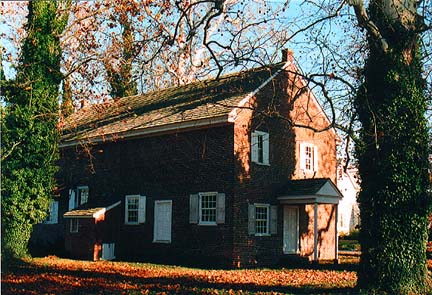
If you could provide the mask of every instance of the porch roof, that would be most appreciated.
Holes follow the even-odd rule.
[[[294,180],[288,181],[284,187],[281,190],[277,199],[283,204],[312,204],[316,203],[327,204],[338,204],[340,199],[343,197],[341,193],[333,182],[328,178],[317,178],[315,179],[306,179]]]
[[[120,205],[121,201],[119,201],[107,207],[102,207],[83,209],[78,209],[69,211],[64,214],[64,218],[97,218],[102,215],[107,211],[119,205]]]

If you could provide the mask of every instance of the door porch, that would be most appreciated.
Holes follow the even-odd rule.
[[[304,179],[289,181],[284,188],[279,194],[278,200],[283,208],[283,254],[294,254],[305,257],[312,261],[317,262],[320,260],[338,260],[338,252],[337,217],[338,204],[342,195],[330,179]]]

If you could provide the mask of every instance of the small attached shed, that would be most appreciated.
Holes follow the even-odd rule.
[[[67,252],[72,258],[90,260],[110,260],[115,259],[115,244],[118,233],[118,227],[120,216],[120,201],[109,206],[84,209],[77,209],[69,211],[64,214],[65,221],[65,248]]]
[[[328,178],[320,178],[318,179],[309,179],[293,180],[288,182],[279,193],[278,200],[283,209],[283,253],[286,255],[295,255],[303,257],[307,257],[310,261],[316,262],[320,260],[338,260],[338,240],[337,227],[338,205],[342,195],[334,183]]]

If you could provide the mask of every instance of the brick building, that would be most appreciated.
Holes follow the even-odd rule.
[[[107,259],[172,262],[195,262],[210,266],[245,267],[274,265],[284,258],[301,257],[310,260],[337,259],[337,205],[341,196],[336,186],[336,147],[337,135],[333,129],[316,132],[330,123],[318,102],[300,76],[291,73],[298,70],[289,55],[287,59],[282,63],[225,76],[217,80],[210,80],[121,99],[112,103],[89,106],[73,114],[66,120],[62,134],[60,169],[58,176],[61,197],[51,207],[51,222],[39,226],[38,233],[50,227],[62,227],[65,250],[70,257],[90,260]]]

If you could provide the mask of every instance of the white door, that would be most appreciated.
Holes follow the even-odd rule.
[[[111,260],[115,259],[115,254],[114,256],[115,250],[115,243],[103,243],[102,246],[102,260]]]
[[[297,207],[284,206],[283,223],[283,252],[286,254],[294,254],[298,253],[299,247],[298,248],[299,242],[299,228],[298,223],[299,211]]]
[[[161,200],[159,201],[155,201],[154,216],[154,242],[169,243],[171,242],[171,236],[172,214],[172,200]]]

